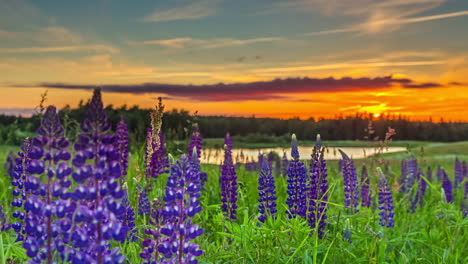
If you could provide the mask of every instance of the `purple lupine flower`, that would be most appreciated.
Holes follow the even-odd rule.
[[[370,180],[368,174],[367,169],[365,165],[363,165],[362,169],[360,182],[361,188],[361,200],[362,198],[361,205],[362,207],[366,207],[369,208],[371,204],[370,182]]]
[[[145,238],[142,244],[143,246],[142,253],[139,254],[144,260],[143,264],[147,264],[160,263],[161,255],[158,248],[162,243],[161,229],[164,225],[164,220],[162,210],[162,204],[159,199],[155,199],[152,203],[150,217],[149,222],[152,228],[145,229],[145,234],[149,236],[149,238]]]
[[[281,162],[282,171],[282,175],[283,177],[287,177],[288,174],[287,173],[288,171],[289,161],[287,157],[286,152],[283,152],[282,163]]]
[[[118,148],[118,151],[120,155],[120,159],[119,159],[122,172],[122,176],[126,176],[127,174],[128,163],[129,149],[128,142],[129,144],[128,137],[128,126],[125,121],[123,117],[122,117],[117,125],[116,132]]]
[[[72,199],[78,203],[75,220],[72,229],[71,241],[75,250],[69,254],[73,263],[121,263],[125,260],[118,248],[112,248],[110,240],[124,242],[127,236],[127,227],[119,220],[126,211],[121,201],[124,195],[124,191],[120,186],[119,181],[122,171],[120,164],[120,154],[118,150],[117,137],[109,132],[110,126],[103,108],[100,89],[96,89],[90,102],[86,119],[81,126],[82,132],[74,146],[76,154],[72,162],[76,169],[72,176],[78,184],[71,195]]]
[[[137,238],[135,234],[136,233],[135,224],[135,213],[133,208],[131,207],[127,191],[125,191],[122,200],[122,205],[125,209],[125,213],[116,217],[120,220],[126,228],[128,231],[126,240],[133,242],[135,242]]]
[[[406,161],[404,176],[404,178],[402,174],[402,180],[400,190],[401,192],[406,193],[410,192],[413,187],[415,180],[417,180],[419,168],[418,169],[417,159],[413,158]]]
[[[13,179],[15,170],[16,162],[16,156],[14,152],[12,151],[10,151],[7,156],[4,166],[5,171],[7,172],[9,176]]]
[[[454,172],[454,187],[457,188],[462,183],[464,176],[463,166],[459,159],[457,158],[455,159]]]
[[[193,223],[193,217],[202,210],[199,199],[201,187],[198,155],[195,150],[190,160],[184,154],[171,168],[171,172],[167,182],[166,193],[164,199],[166,203],[163,210],[165,224],[160,233],[167,236],[158,247],[158,251],[163,255],[162,263],[198,263],[196,258],[202,254],[200,246],[190,241],[201,235],[203,231],[199,226]]]
[[[420,168],[417,175],[418,184],[418,188],[416,192],[415,196],[412,201],[411,208],[411,212],[413,212],[414,214],[417,205],[419,202],[419,204],[422,209],[423,205],[423,201],[425,194],[427,186],[427,183],[421,175],[423,174],[421,169]]]
[[[203,140],[198,124],[194,124],[193,129],[190,140],[189,139],[188,149],[188,153],[192,153],[194,147],[195,148],[196,148],[197,155],[200,160],[202,147]]]
[[[449,178],[446,172],[442,169],[443,176],[442,187],[444,191],[446,203],[452,203],[453,201],[453,194],[452,183]]]
[[[31,258],[31,263],[54,263],[59,260],[64,260],[67,242],[62,223],[70,221],[66,216],[72,215],[74,210],[75,205],[68,200],[68,187],[72,184],[67,178],[73,171],[67,162],[71,157],[68,151],[69,142],[64,136],[64,130],[61,124],[55,106],[48,106],[42,119],[41,125],[37,131],[38,135],[33,140],[28,155],[30,159],[27,172],[31,174],[27,176],[25,190],[28,193],[24,207],[26,213],[25,222],[25,239],[23,246],[26,250],[27,255]]]
[[[272,168],[273,166],[273,161],[274,163],[275,157],[273,151],[270,151],[267,156],[267,159],[270,167]],[[262,165],[263,164],[259,164],[261,168]]]
[[[288,210],[286,212],[289,218],[301,217],[305,217],[307,208],[306,195],[306,191],[307,171],[303,162],[301,163],[298,148],[297,137],[293,133],[291,144],[291,154],[292,158],[289,164],[288,172],[287,187],[287,192],[288,196],[286,202],[288,206]]]
[[[341,174],[342,173],[344,165],[344,161],[341,159],[339,160],[338,161],[338,170]]]
[[[308,203],[307,206],[307,216],[310,228],[315,230],[318,220],[318,234],[319,238],[323,237],[327,219],[326,212],[328,209],[328,184],[326,167],[326,163],[324,159],[324,154],[325,148],[321,144],[320,135],[317,135],[317,140],[311,156],[312,160],[310,166],[310,179],[306,186],[307,190],[306,194]]]
[[[258,181],[259,187],[258,186],[259,196],[259,211],[260,215],[259,220],[263,223],[269,217],[275,218],[275,215],[277,211],[276,206],[276,195],[274,178],[272,174],[271,168],[266,160],[264,159],[262,167]]]
[[[15,197],[11,204],[12,206],[18,208],[13,212],[13,217],[17,219],[12,225],[17,235],[17,241],[23,241],[25,237],[25,221],[27,214],[24,210],[24,205],[26,201],[28,195],[27,191],[26,184],[31,185],[28,183],[29,175],[28,169],[31,161],[29,154],[31,150],[31,142],[29,138],[23,140],[20,153],[18,151],[18,156],[15,161],[15,166],[13,172],[11,172],[12,184],[14,186],[13,195]],[[38,185],[40,183],[38,178],[34,178],[35,180],[33,186]]]
[[[357,207],[359,203],[359,196],[356,169],[352,160],[341,150],[339,150],[342,156],[344,164],[343,169],[344,188],[345,200],[345,208],[350,208],[354,213],[359,211]]]
[[[264,155],[259,151],[258,156],[258,163],[256,165],[256,169],[254,170],[259,170],[257,169],[261,168],[262,164],[263,164],[263,160],[265,159]]]
[[[200,161],[202,148],[203,142],[203,138],[200,131],[198,124],[194,124],[193,129],[190,140],[189,139],[188,149],[188,153],[192,153],[193,149],[196,148],[197,156],[199,161]],[[207,179],[207,173],[202,171],[201,172],[200,176],[201,180],[202,186],[206,183]],[[231,141],[231,150],[232,148],[232,139],[229,137]]]
[[[11,225],[7,223],[7,219],[5,214],[3,210],[3,208],[0,204],[0,234],[1,236],[1,232],[8,231],[11,227]]]
[[[141,215],[146,215],[150,213],[150,202],[147,195],[146,191],[144,188],[140,187],[139,190],[140,188],[138,199],[138,214]]]
[[[234,164],[233,163],[231,150],[228,145],[224,145],[225,150],[224,161],[221,167],[221,174],[220,179],[222,210],[224,214],[227,219],[232,221],[236,220],[237,208],[237,201],[238,189],[237,176]]]
[[[379,191],[378,195],[379,199],[379,207],[380,225],[384,227],[388,227],[389,228],[394,227],[394,207],[393,202],[392,193],[385,176],[382,172],[380,168],[377,168],[380,177],[379,186]]]

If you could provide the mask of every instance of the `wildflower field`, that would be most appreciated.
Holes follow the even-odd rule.
[[[220,165],[200,164],[203,138],[197,126],[193,126],[190,139],[184,154],[167,153],[161,123],[164,107],[161,102],[152,113],[145,146],[136,146],[129,142],[127,125],[123,118],[118,124],[111,124],[106,117],[100,91],[95,89],[80,135],[71,143],[64,135],[64,128],[54,106],[47,107],[35,138],[26,138],[21,147],[3,146],[0,150],[0,160],[6,165],[0,176],[0,229],[0,263],[285,263],[468,263],[468,172],[467,167],[468,151],[463,142],[454,154],[440,145],[423,149],[413,148],[404,153],[380,154],[356,161],[343,152],[341,161],[328,161],[323,158],[328,146],[320,141],[328,135],[319,135],[308,156],[300,156],[297,147],[302,142],[293,135],[291,139],[291,159],[259,154],[258,160],[245,164],[236,163],[230,151],[237,146],[228,133],[224,140],[224,162]],[[390,129],[386,140],[375,148],[383,148],[392,139]]]

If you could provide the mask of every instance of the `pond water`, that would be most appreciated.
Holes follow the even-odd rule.
[[[380,149],[381,148],[361,147],[327,147],[325,151],[325,160],[337,160],[341,159],[341,155],[337,149],[341,149],[350,157],[354,159],[359,159],[371,156],[380,153],[387,153],[404,151],[407,149],[403,147],[391,147]],[[288,159],[291,159],[290,148],[263,148],[259,149],[233,149],[233,158],[235,163],[245,163],[255,161],[257,161],[259,153],[267,154],[270,152],[276,152],[281,158],[286,151]],[[216,164],[222,164],[224,157],[224,150],[220,149],[203,149],[201,156],[201,163]],[[301,159],[310,159],[312,151],[312,147],[307,147],[299,146],[298,148]]]

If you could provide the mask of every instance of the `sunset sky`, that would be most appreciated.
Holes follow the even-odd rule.
[[[39,102],[41,94],[48,90],[48,104],[76,106],[80,99],[88,100],[94,87],[102,87],[105,104],[154,106],[156,97],[162,96],[167,108],[183,108],[204,115],[250,115],[288,118],[331,117],[362,112],[403,114],[413,119],[439,119],[468,121],[468,0],[292,0],[288,1],[242,0],[70,1],[46,1],[0,0],[0,113],[30,114]]]

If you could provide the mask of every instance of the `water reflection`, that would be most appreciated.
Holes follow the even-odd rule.
[[[380,153],[387,153],[404,151],[407,149],[403,147],[390,147],[382,149],[367,147],[327,147],[325,153],[325,160],[338,160],[342,158],[338,150],[339,149],[343,150],[348,156],[355,159],[359,159],[371,156]],[[274,152],[281,158],[286,151],[287,158],[291,160],[290,148],[263,148],[259,149],[233,149],[233,158],[235,163],[245,163],[257,161],[259,153],[266,153]],[[224,157],[224,149],[216,149],[203,149],[201,157],[201,162],[211,164],[221,164]],[[299,146],[298,149],[302,160],[303,159],[309,159],[312,152],[312,147],[305,147]]]

